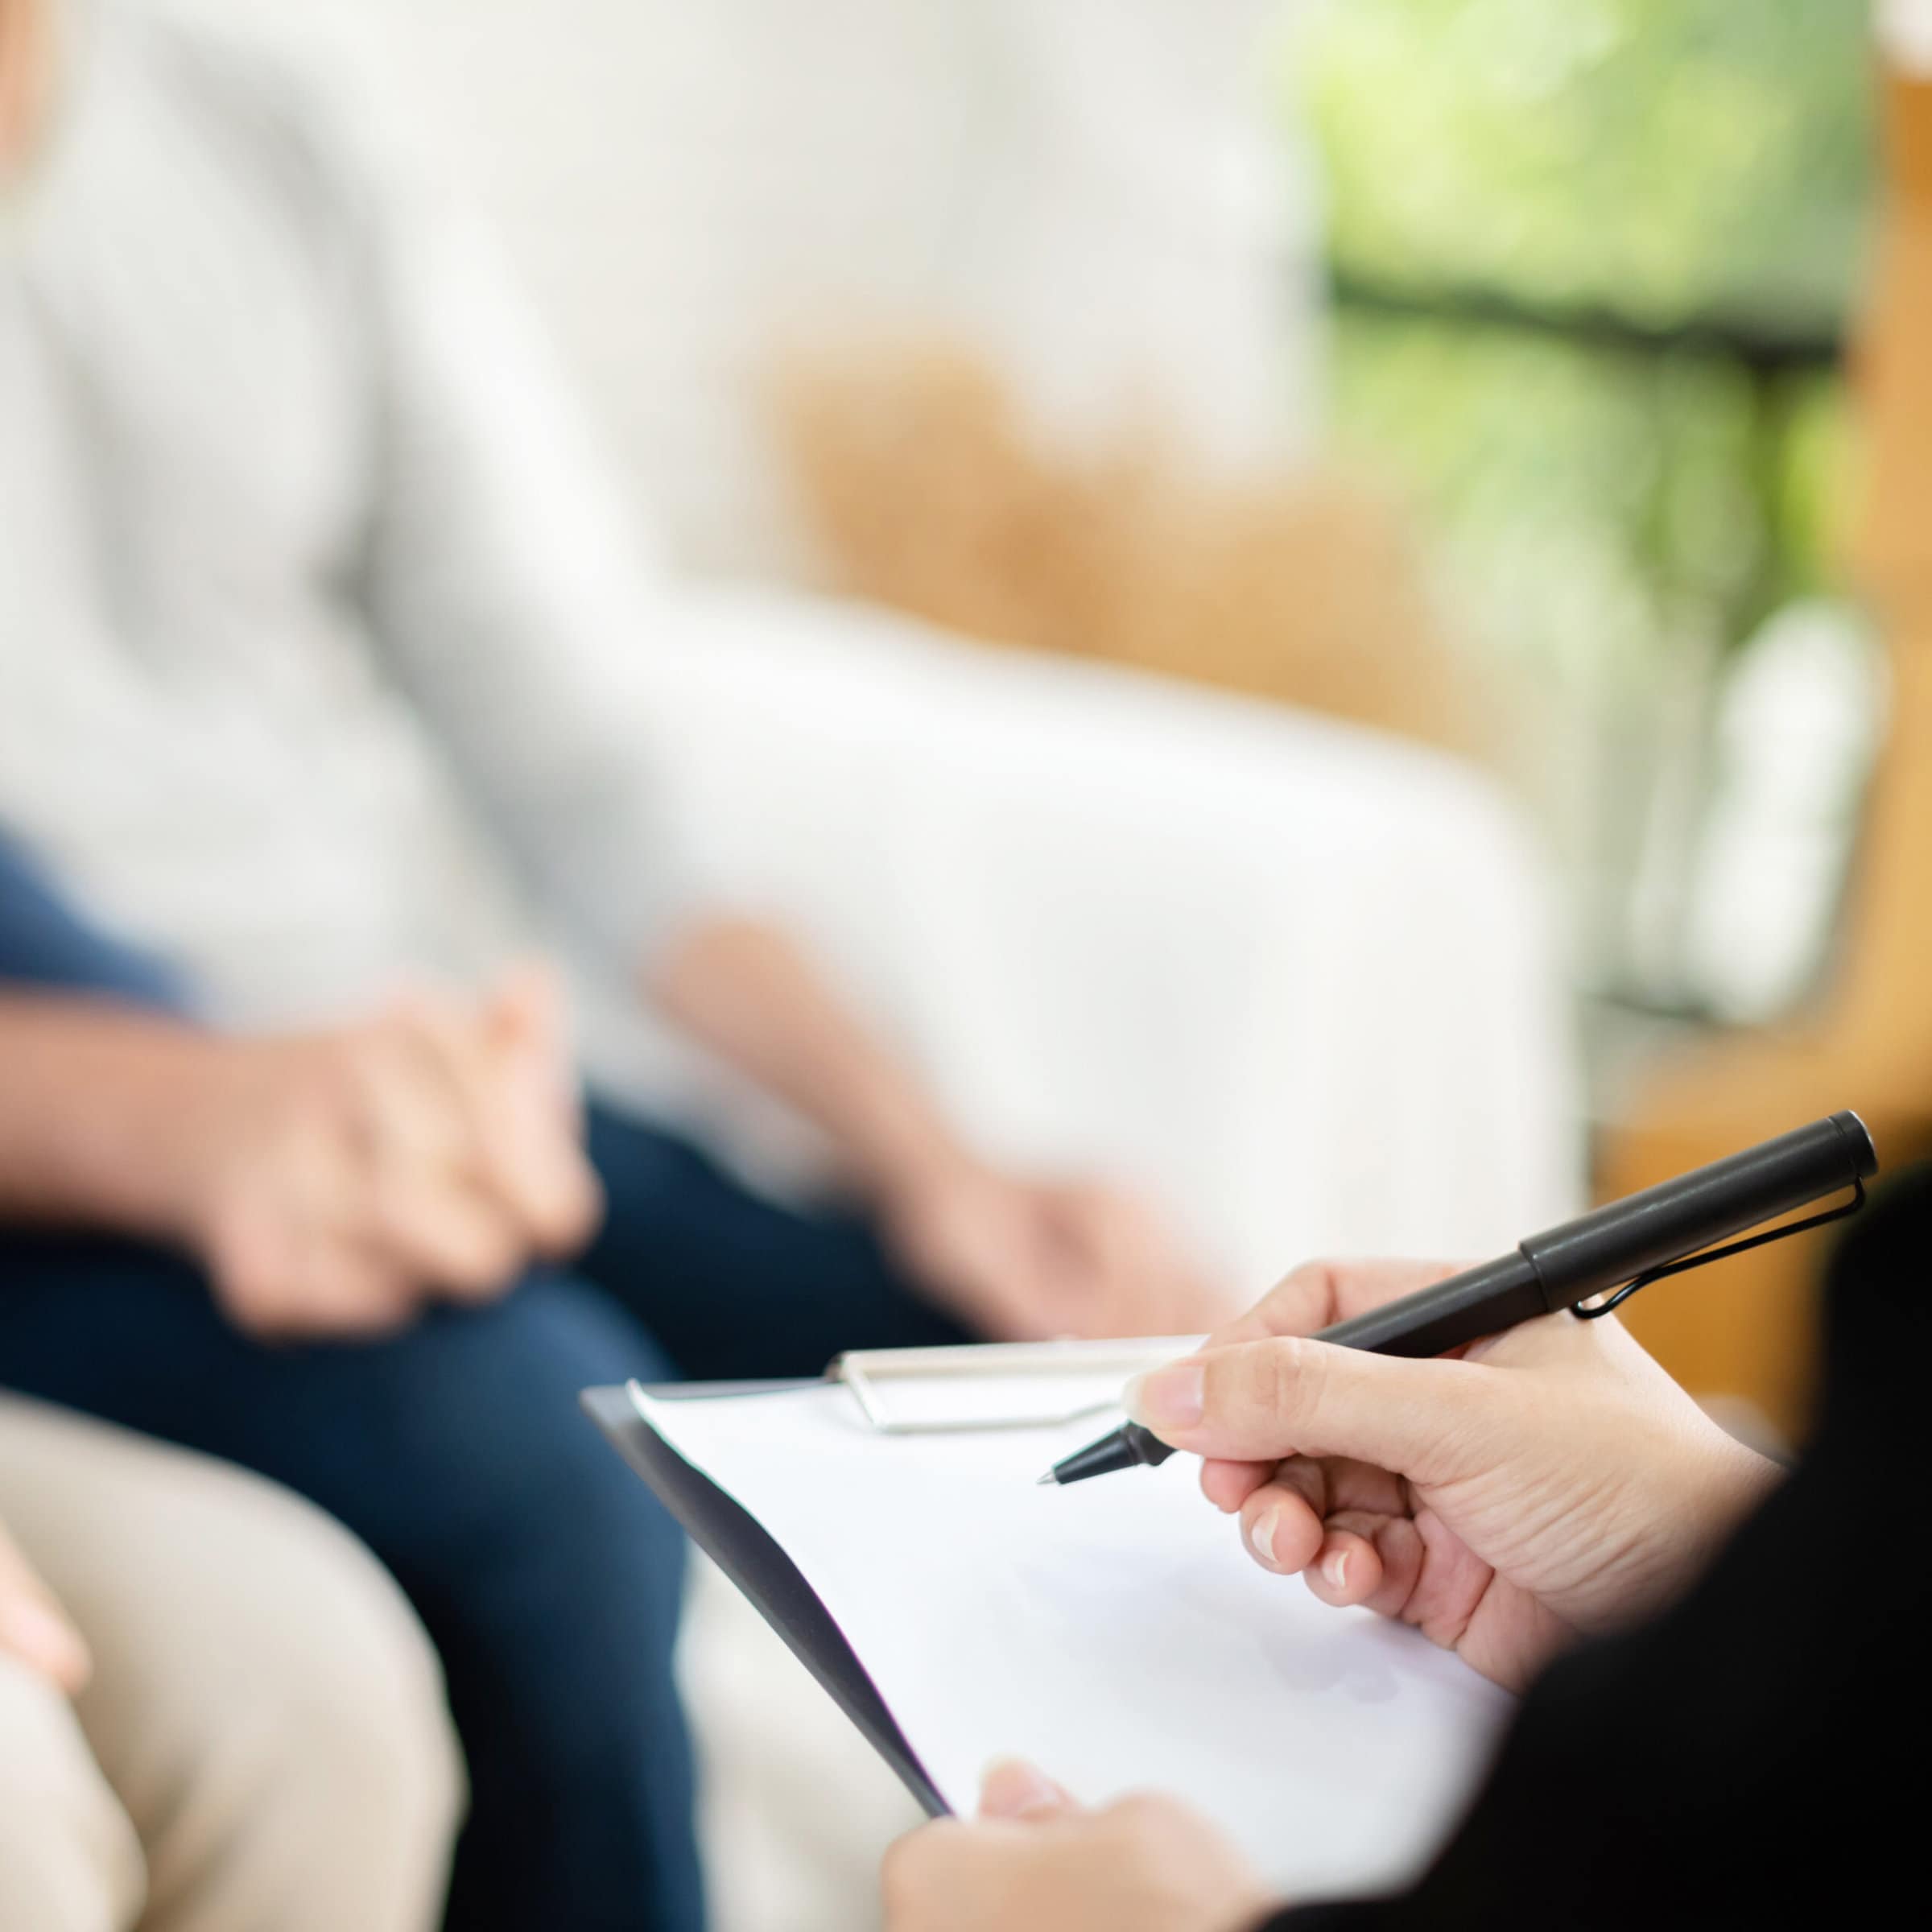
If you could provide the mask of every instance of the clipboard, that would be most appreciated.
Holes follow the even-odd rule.
[[[1121,1373],[1189,1345],[1163,1339],[1100,1368],[1091,1343],[997,1356],[990,1350],[923,1351],[837,1364],[828,1379],[590,1389],[581,1398],[589,1417],[766,1620],[931,1817],[970,1806],[987,1759],[1005,1750],[1034,1757],[1092,1803],[1141,1785],[1172,1789],[1222,1826],[1272,1883],[1302,1897],[1370,1896],[1407,1882],[1439,1848],[1474,1787],[1509,1699],[1418,1633],[1361,1610],[1335,1612],[1252,1564],[1181,1470],[1063,1492],[1037,1486],[1038,1468],[1080,1443],[1096,1386],[1117,1408]],[[1088,1393],[1069,1408],[1051,1378],[1063,1367]],[[1284,1835],[1282,1806],[1298,1806],[1307,1829]]]
[[[671,1447],[645,1419],[631,1396],[634,1385],[587,1389],[579,1398],[584,1411],[700,1547],[752,1604],[889,1765],[930,1817],[947,1815],[949,1808],[841,1629],[790,1556],[755,1517]],[[1198,1337],[1137,1339],[1104,1350],[1092,1344],[1001,1344],[845,1352],[831,1363],[823,1379],[844,1383],[868,1426],[881,1436],[1030,1429],[1076,1421],[1109,1409],[1113,1401],[1055,1402],[1051,1384],[1074,1372],[1117,1379],[1193,1348]],[[642,1392],[665,1402],[760,1396],[815,1385],[810,1379],[652,1385]],[[966,1392],[962,1408],[947,1420],[921,1419],[894,1404],[894,1392],[910,1383],[947,1382]],[[997,1414],[974,1411],[973,1385],[1018,1379],[1037,1387],[1041,1399]]]

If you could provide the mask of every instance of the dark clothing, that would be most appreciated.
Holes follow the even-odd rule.
[[[1923,1748],[1932,1703],[1924,1645],[1932,1622],[1932,1554],[1926,1504],[1927,1381],[1932,1373],[1932,1176],[1908,1175],[1855,1224],[1831,1272],[1825,1397],[1815,1444],[1788,1484],[1739,1534],[1689,1598],[1652,1625],[1559,1660],[1531,1690],[1465,1824],[1416,1889],[1393,1900],[1289,1911],[1272,1922],[1282,1932],[1386,1932],[1480,1926],[1485,1932],[1652,1932],[1661,1927],[1868,1926],[1905,1922],[1924,1909],[1919,1865],[1929,1793]]]
[[[907,1296],[869,1232],[855,1219],[796,1214],[753,1197],[687,1145],[594,1108],[588,1146],[609,1199],[605,1228],[576,1267],[534,1274],[497,1305],[431,1312],[398,1338],[376,1344],[263,1347],[229,1327],[188,1263],[130,1243],[0,1232],[0,1384],[246,1464],[309,1496],[359,1534],[402,1583],[436,1644],[468,1763],[473,1797],[452,1880],[449,1932],[696,1932],[703,1918],[689,1748],[671,1673],[684,1564],[681,1534],[576,1408],[580,1389],[630,1377],[814,1375],[843,1347],[956,1341],[958,1331]],[[81,927],[0,840],[0,977],[169,1004],[175,989],[165,972]]]
[[[185,1005],[185,989],[173,972],[151,956],[118,943],[79,923],[60,900],[42,872],[18,847],[0,835],[0,989],[9,982],[39,988],[108,995],[150,1007],[179,1008]]]

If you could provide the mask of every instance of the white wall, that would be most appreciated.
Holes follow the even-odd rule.
[[[775,351],[803,340],[903,318],[938,317],[993,346],[1044,418],[1074,438],[1150,396],[1213,458],[1236,463],[1298,448],[1313,415],[1317,344],[1308,171],[1278,140],[1263,51],[1271,28],[1306,0],[203,0],[263,20],[293,19],[346,47],[420,130],[426,149],[492,216],[682,559],[766,572],[795,559],[760,439],[758,386]]]

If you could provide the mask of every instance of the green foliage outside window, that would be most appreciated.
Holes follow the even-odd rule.
[[[1629,825],[1657,775],[1629,769],[1631,746],[1652,749],[1674,703],[1687,758],[1729,655],[1783,604],[1838,588],[1848,414],[1830,352],[1849,321],[1866,246],[1874,167],[1869,11],[1860,0],[1331,0],[1297,50],[1297,113],[1315,129],[1324,166],[1336,287],[1332,406],[1340,447],[1408,490],[1434,540],[1459,635],[1545,703],[1598,733],[1595,746],[1560,745],[1557,761],[1599,774],[1556,809],[1588,899],[1631,889]],[[1616,953],[1600,907],[1583,920],[1602,952]],[[1629,958],[1599,964],[1602,980],[1631,978]]]
[[[1831,329],[1841,317],[1857,255],[1870,176],[1868,11],[1860,0],[1335,0],[1315,35],[1306,94],[1327,163],[1332,245],[1337,262],[1357,274],[1416,288],[1496,287],[1553,306],[1600,305],[1647,323],[1674,324],[1717,314],[1795,334]]]

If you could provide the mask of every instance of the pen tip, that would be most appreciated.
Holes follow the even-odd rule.
[[[1056,1474],[1051,1470],[1036,1480],[1036,1486],[1057,1486],[1059,1480]]]

